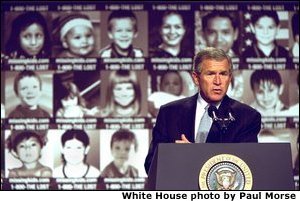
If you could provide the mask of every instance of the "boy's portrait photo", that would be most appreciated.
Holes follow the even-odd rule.
[[[63,13],[61,12],[53,13],[52,31],[53,39],[53,52],[55,57],[64,58],[80,58],[97,57],[97,51],[100,45],[100,12],[67,12]]]
[[[47,71],[40,72],[27,70],[17,72],[6,72],[5,85],[6,85],[5,92],[6,103],[5,107],[8,118],[50,118],[52,115],[52,95],[53,97],[52,88],[52,76],[51,72]]]
[[[243,72],[245,80],[245,91],[252,91],[252,93],[244,93],[244,99],[246,104],[248,104],[260,112],[262,116],[279,116],[288,109],[289,103],[289,89],[288,91],[289,85],[289,75],[287,71],[267,70],[257,70],[253,71],[247,71]]]
[[[101,177],[106,178],[121,178],[128,177],[133,178],[142,177],[146,177],[146,173],[144,167],[144,160],[146,156],[148,150],[149,144],[149,129],[118,129],[116,130],[100,130],[100,157]]]
[[[105,11],[101,12],[101,45],[102,49],[98,52],[101,58],[118,58],[127,57],[131,58],[144,57],[148,57],[148,21],[147,12],[142,11],[136,12],[124,10],[116,10],[118,11],[107,12]]]
[[[195,20],[196,24],[195,31],[196,34],[195,39],[196,40],[195,44],[195,48],[196,52],[206,47],[212,47],[219,48],[225,51],[229,56],[234,57],[239,57],[239,26],[240,26],[239,21],[239,12],[218,11],[204,12],[196,11],[195,16]]]
[[[285,58],[286,62],[290,62],[289,50],[288,52],[289,44],[289,39],[288,18],[288,11],[262,11],[252,12],[246,12],[244,15],[244,21],[242,21],[245,29],[243,31],[244,43],[242,57],[243,59],[250,58]]]

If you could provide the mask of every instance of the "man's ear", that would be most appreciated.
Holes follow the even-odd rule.
[[[199,85],[199,81],[198,74],[197,72],[192,72],[192,76],[194,83],[198,86]]]
[[[90,149],[90,146],[87,146],[85,149],[85,155],[87,155]]]

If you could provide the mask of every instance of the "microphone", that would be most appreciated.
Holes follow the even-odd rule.
[[[212,118],[215,123],[216,121],[223,133],[225,133],[230,123],[236,120],[233,115],[231,109],[228,109],[227,111],[228,117],[223,117],[225,118],[220,117],[220,115],[216,106],[212,105],[210,105],[208,109],[208,115]]]
[[[231,121],[235,121],[235,119],[231,112],[231,109],[229,109],[228,112],[229,120]]]
[[[218,108],[217,110],[216,106],[212,105],[210,105],[208,109],[208,114],[213,120],[214,121],[218,121],[219,119],[217,116],[218,112]]]

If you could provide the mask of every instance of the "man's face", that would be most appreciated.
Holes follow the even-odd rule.
[[[222,100],[226,93],[232,77],[230,71],[230,65],[226,58],[225,60],[219,61],[211,59],[205,59],[198,67],[198,69],[201,65],[201,72],[199,73],[193,72],[192,76],[196,85],[198,85],[200,92],[200,93],[204,100],[210,103],[214,103],[218,102]]]
[[[238,31],[234,29],[232,24],[229,18],[223,17],[217,17],[210,19],[208,22],[207,27],[204,31],[205,38],[207,43],[207,46],[212,47],[213,47],[224,50],[226,52],[228,52],[232,47],[235,40],[237,39],[238,35]]]
[[[275,108],[276,103],[278,103],[279,99],[280,94],[281,96],[282,91],[281,87],[278,86],[273,83],[274,82],[268,81],[262,81],[258,84],[255,84],[254,87],[254,94],[258,104],[262,107],[262,108],[267,109]]]

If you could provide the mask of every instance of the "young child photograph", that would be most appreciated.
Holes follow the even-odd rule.
[[[49,34],[47,21],[48,17],[46,13],[41,14],[41,13],[33,11],[29,12],[22,13],[17,16],[15,15],[19,12],[10,12],[6,13],[5,17],[8,21],[7,20],[8,29],[6,29],[11,31],[5,32],[7,38],[5,48],[5,54],[10,58],[16,59],[17,58],[23,59],[26,58],[47,58],[51,56],[51,42]]]
[[[80,58],[97,57],[97,53],[96,49],[98,48],[99,41],[99,33],[97,33],[99,30],[100,16],[95,13],[90,13],[91,17],[87,14],[83,13],[72,12],[74,13],[65,13],[54,17],[53,24],[53,31],[52,31],[54,38],[54,48],[55,56],[61,58]]]
[[[19,177],[23,178],[30,177],[52,177],[52,169],[50,168],[51,160],[51,156],[49,157],[48,153],[43,151],[46,145],[47,141],[47,137],[46,132],[40,132],[29,130],[25,130],[21,131],[11,131],[9,135],[7,134],[6,144],[7,148],[6,153],[6,167],[8,170],[8,177],[11,178]]]
[[[132,178],[141,177],[145,177],[145,171],[143,167],[143,161],[146,155],[149,145],[149,131],[146,129],[120,129],[116,130],[100,130],[100,138],[101,146],[100,144],[101,164],[101,178],[121,178],[128,177]]]
[[[100,113],[101,117],[138,117],[147,116],[147,104],[146,100],[147,92],[147,76],[146,71],[138,71],[120,70],[115,71],[101,71],[101,78],[102,82],[101,87],[101,106]]]
[[[148,30],[147,21],[147,17],[145,12],[137,12],[135,13],[131,11],[124,10],[120,11],[112,11],[111,13],[103,12],[101,18],[103,21],[102,28],[108,32],[102,31],[101,36],[102,40],[101,44],[105,45],[99,52],[100,58],[114,58],[131,57],[129,58],[143,57],[147,56],[147,48],[148,50],[147,41],[147,28]]]
[[[288,50],[287,51],[288,45],[288,38],[285,40],[281,40],[283,44],[286,42],[285,46],[278,43],[280,42],[279,37],[285,37],[281,34],[280,30],[284,24],[281,24],[279,12],[275,11],[261,11],[257,12],[251,12],[251,23],[249,26],[253,34],[253,44],[245,48],[244,52],[242,54],[242,59],[251,58],[285,58],[286,62],[290,62],[290,58]]]
[[[245,80],[245,91],[252,91],[252,93],[244,93],[244,100],[246,104],[248,104],[260,112],[263,117],[268,116],[281,116],[282,112],[286,111],[288,108],[289,99],[288,86],[289,88],[288,81],[288,72],[284,71],[270,70],[256,70],[254,71],[244,71],[243,73]]]
[[[87,107],[87,102],[82,95],[78,87],[74,82],[70,81],[66,81],[62,83],[58,81],[60,80],[55,79],[56,83],[55,84],[55,88],[54,93],[55,103],[54,110],[57,118],[76,118],[91,117],[96,115],[99,111],[97,107],[96,106],[92,108],[91,109]]]
[[[55,160],[55,167],[53,173],[53,178],[99,178],[100,172],[98,168],[99,164],[99,132],[95,131],[89,131],[88,133],[83,130],[76,130],[70,129],[72,130],[61,131],[63,130],[52,130],[51,143],[55,148],[54,152]],[[58,149],[57,148],[60,140],[61,147],[62,148]]]
[[[157,74],[153,74],[153,81],[152,93],[148,97],[148,108],[149,112],[153,117],[157,116],[160,106],[168,103],[174,101],[187,97],[196,93],[197,91],[191,76],[187,71],[177,71],[170,70],[162,72],[157,72]]]
[[[6,72],[6,86],[5,91],[6,99],[6,103],[5,107],[9,118],[50,118],[52,113],[52,78],[49,72],[38,72],[27,70],[17,72]]]
[[[150,42],[150,57],[193,57],[193,38],[194,38],[192,29],[194,24],[190,23],[194,17],[189,12],[171,11],[160,12],[154,11],[156,12],[150,13],[152,19],[159,19],[157,20],[150,20],[150,25],[151,29],[149,30],[151,39]]]

